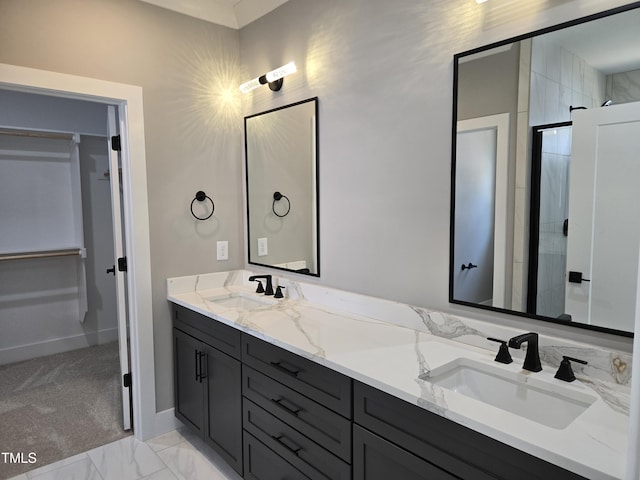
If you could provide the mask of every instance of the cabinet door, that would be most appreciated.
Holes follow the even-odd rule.
[[[391,479],[414,480],[454,480],[458,478],[413,455],[397,446],[354,424],[353,441],[353,480],[387,480]]]
[[[203,435],[204,419],[203,408],[204,388],[200,374],[201,352],[201,342],[179,330],[174,328],[173,332],[174,354],[174,381],[175,411],[176,417]]]
[[[238,473],[242,474],[242,413],[241,390],[241,363],[237,360],[216,349],[204,345],[203,350],[206,361],[204,362],[205,368],[201,375],[206,379],[207,386],[206,395],[206,422],[205,441],[219,453]]]

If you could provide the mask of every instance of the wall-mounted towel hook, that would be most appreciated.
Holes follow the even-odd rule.
[[[215,210],[215,205],[212,199],[203,191],[198,191],[195,196],[191,203],[191,212],[194,218],[201,220],[206,220],[210,218],[213,214]],[[211,211],[208,216],[204,217],[198,217],[194,212],[193,206],[196,201],[201,202],[205,201],[207,198],[211,203]]]
[[[287,196],[284,195],[277,191],[273,193],[273,197],[272,210],[275,215],[279,217],[284,217],[290,212],[291,206],[291,205],[290,201]],[[287,200],[287,208],[285,213],[284,214],[280,214],[276,212],[275,207],[276,202],[278,202],[283,198]]]

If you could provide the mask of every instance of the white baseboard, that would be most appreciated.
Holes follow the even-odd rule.
[[[149,439],[169,432],[177,429],[183,427],[183,423],[175,417],[175,408],[171,408],[166,410],[156,413],[155,420],[154,431],[153,435],[146,438],[141,438],[137,432],[133,434],[140,440],[145,441]]]
[[[0,349],[0,365],[3,365],[73,350],[90,346],[112,342],[118,340],[118,328],[113,328],[87,334],[49,340],[48,341],[13,347]]]

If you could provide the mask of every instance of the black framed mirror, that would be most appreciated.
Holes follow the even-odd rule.
[[[246,183],[248,258],[250,264],[265,266],[315,276],[320,276],[319,251],[318,197],[318,98],[309,99],[249,116],[244,118],[245,136]]]
[[[635,3],[454,55],[454,81],[449,302],[626,336],[633,336],[640,241],[640,195],[640,167],[636,167],[640,130],[640,1]]]

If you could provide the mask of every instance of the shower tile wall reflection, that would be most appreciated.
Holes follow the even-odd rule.
[[[607,76],[607,84],[606,89],[608,98],[612,100],[614,104],[624,103],[638,101],[640,98],[640,69],[626,72],[612,74]]]
[[[552,317],[557,317],[565,312],[565,290],[566,268],[567,238],[563,232],[564,222],[568,215],[568,201],[569,171],[571,147],[571,126],[547,130],[543,133],[542,156],[541,163],[539,240],[537,314]]]
[[[533,39],[531,62],[530,125],[539,125],[569,121],[570,117],[569,106],[576,106],[592,107],[601,105],[605,98],[605,93],[607,78],[603,73],[589,65],[585,60],[565,48],[555,44],[549,36],[543,35]]]

